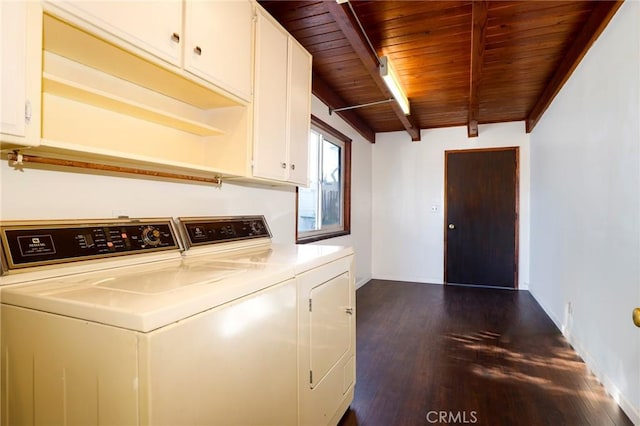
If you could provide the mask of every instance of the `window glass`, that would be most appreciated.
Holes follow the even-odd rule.
[[[320,226],[318,210],[320,190],[319,171],[320,160],[319,149],[321,136],[318,132],[311,130],[309,140],[309,168],[310,184],[308,188],[299,187],[298,198],[298,231],[303,232],[316,231],[320,229]]]
[[[350,169],[350,139],[316,119],[322,126],[312,126],[309,137],[309,178],[310,184],[308,188],[298,187],[297,209],[298,221],[297,242],[307,242],[349,233],[349,213],[350,206],[348,196],[350,192],[347,186],[348,179],[346,179]]]
[[[322,199],[322,227],[330,226],[335,228],[341,224],[342,198],[341,158],[341,147],[327,140],[323,140],[322,156],[323,158],[323,169],[321,186],[322,192],[321,201]]]

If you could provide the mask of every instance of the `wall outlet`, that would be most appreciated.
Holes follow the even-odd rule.
[[[562,334],[568,339],[570,337],[572,328],[573,320],[573,307],[571,301],[568,301],[565,306],[565,310],[564,317],[561,329]]]

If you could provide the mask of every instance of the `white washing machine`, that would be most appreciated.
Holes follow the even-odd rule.
[[[295,278],[299,264],[282,255],[282,262],[260,261],[251,258],[256,249],[278,254],[281,250],[269,245],[270,235],[264,217],[208,219],[216,231],[206,245],[216,246],[215,250],[190,250],[200,255],[181,256],[180,240],[170,219],[153,219],[96,221],[14,222],[1,224],[3,271],[0,282],[2,341],[2,424],[108,424],[177,425],[181,424],[242,425],[336,424],[353,397],[353,367],[326,365],[330,357],[318,355],[318,374],[309,387],[324,390],[310,406],[304,390],[300,392],[300,367],[305,365],[305,327],[319,339],[334,341],[328,328],[319,325],[323,314],[330,323],[337,310],[315,310],[316,326],[300,324],[303,275],[315,271],[314,279],[338,280],[351,291],[353,284],[351,251],[335,248],[326,261],[309,259],[301,262],[314,267]],[[340,308],[344,317],[353,318],[353,297]],[[242,261],[226,258],[246,256]]]
[[[271,244],[269,240],[257,238],[246,242],[241,250],[228,248],[228,242],[218,241],[216,236],[227,234],[227,218],[179,218],[180,227],[187,249],[183,254],[191,261],[196,262],[214,256],[217,261],[226,265],[244,265],[251,264],[292,266],[296,278],[298,322],[298,377],[299,425],[336,425],[353,400],[355,384],[355,276],[353,248],[336,246]],[[248,218],[242,226],[256,233],[269,232],[265,221],[259,218]]]
[[[1,277],[2,323],[2,423],[8,424],[155,424],[266,424],[281,425],[297,423],[297,358],[296,291],[293,268],[281,265],[218,265],[212,257],[201,263],[185,262],[181,255],[178,237],[171,220],[111,221],[1,224],[6,274]]]

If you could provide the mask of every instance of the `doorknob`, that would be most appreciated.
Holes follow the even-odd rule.
[[[452,230],[455,229],[455,225],[454,224],[450,224],[449,223],[448,228]]]
[[[633,310],[633,316],[632,314],[634,324],[638,327],[640,327],[640,307],[638,307]]]

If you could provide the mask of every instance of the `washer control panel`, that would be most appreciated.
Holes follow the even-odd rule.
[[[265,238],[271,238],[271,234],[266,222],[264,216],[245,216],[241,217],[210,217],[188,218],[178,218],[188,246],[194,246],[214,244],[235,241]]]
[[[0,224],[0,229],[3,251],[3,262],[9,269],[13,269],[70,262],[80,260],[92,259],[174,249],[180,249],[171,219],[126,219],[114,221],[62,221],[58,223],[43,223],[39,222],[9,223]]]

